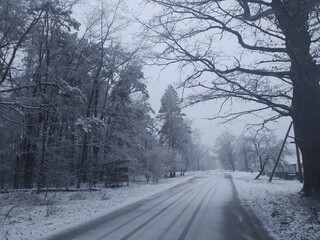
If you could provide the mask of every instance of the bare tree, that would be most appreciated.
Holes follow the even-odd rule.
[[[196,166],[196,170],[203,170],[204,165],[203,163],[204,159],[208,154],[209,149],[205,146],[201,144],[195,144],[194,149],[194,159]]]
[[[236,146],[236,139],[235,135],[231,134],[232,133],[225,131],[227,132],[224,132],[217,138],[215,146],[216,152],[218,157],[221,164],[225,169],[229,169],[233,171],[235,171],[235,163],[237,159]]]
[[[163,165],[161,161],[156,163],[149,161],[144,165],[151,142],[155,140],[153,155],[158,154],[157,145],[153,131],[152,109],[148,104],[148,94],[144,80],[142,60],[138,52],[137,41],[133,44],[135,49],[128,50],[126,46],[120,44],[121,32],[128,22],[120,10],[123,0],[114,0],[115,4],[99,1],[100,4],[90,16],[88,26],[80,37],[78,30],[79,24],[72,16],[73,7],[79,0],[11,0],[0,1],[0,134],[0,188],[33,188],[36,182],[38,191],[51,187],[62,187],[79,186],[84,183],[89,187],[106,179],[106,161],[130,160],[127,170],[130,174],[140,174],[147,169],[156,180],[162,175]]]
[[[188,153],[187,154],[190,159],[189,162],[189,168],[193,170],[201,170],[205,169],[205,161],[208,157],[209,151],[208,147],[202,144],[201,139],[201,132],[197,129],[192,129],[190,141],[189,146],[190,144],[190,149]]]
[[[238,160],[240,167],[240,169],[244,170],[248,172],[248,171],[252,170],[253,154],[253,150],[250,139],[251,138],[243,136],[238,138],[238,142],[239,144],[237,146]]]
[[[320,132],[318,124],[320,117],[320,94],[319,77],[320,68],[319,64],[320,22],[319,18],[320,4],[319,0],[274,0],[270,1],[258,0],[216,1],[150,0],[150,2],[164,8],[148,25],[149,34],[156,38],[158,43],[162,43],[163,49],[157,57],[163,61],[158,64],[178,63],[183,67],[187,66],[186,71],[190,70],[187,77],[182,84],[185,88],[197,88],[197,94],[190,98],[191,103],[219,99],[230,100],[234,98],[257,103],[255,108],[251,108],[244,111],[228,113],[217,117],[231,120],[243,114],[256,114],[262,111],[271,110],[274,114],[264,118],[263,124],[284,116],[290,116],[293,120],[297,143],[302,152],[305,177],[303,191],[310,196],[320,192],[320,162],[317,158],[320,154]],[[228,43],[235,46],[232,52],[222,43]]]
[[[275,160],[280,149],[280,145],[273,133],[263,132],[263,133],[257,134],[251,135],[253,136],[248,137],[249,141],[251,144],[253,156],[255,160],[256,165],[258,166],[259,172],[255,179],[258,179],[261,175],[265,174],[265,169],[267,164],[272,165],[272,164],[271,160]]]
[[[0,6],[0,13],[2,17],[0,21],[0,30],[3,34],[0,35],[0,85],[6,84],[6,81],[11,81],[12,75],[14,68],[13,64],[18,54],[21,47],[24,43],[30,33],[37,24],[44,16],[44,9],[42,5],[37,3],[33,5],[24,0],[22,1],[12,0],[14,1],[1,1]]]

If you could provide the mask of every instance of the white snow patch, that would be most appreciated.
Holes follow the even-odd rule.
[[[131,183],[130,186],[115,189],[107,188],[100,191],[82,192],[67,192],[32,194],[30,192],[20,193],[0,194],[0,239],[17,240],[44,239],[52,235],[109,213],[130,204],[170,188],[188,180],[194,177],[195,173],[186,173],[186,176],[168,179],[162,179],[160,183],[154,184],[135,184]]]
[[[250,208],[254,213],[262,222],[273,239],[278,240],[288,239],[293,240],[320,240],[320,202],[316,200],[308,198],[300,198],[298,194],[302,188],[302,184],[296,180],[286,181],[288,180],[275,179],[270,183],[268,182],[268,178],[263,176],[258,180],[254,180],[256,173],[235,172],[231,174],[240,199],[244,206]]]
[[[139,200],[143,199],[179,184],[199,175],[206,174],[205,172],[190,172],[187,176],[170,179],[163,179],[159,184],[132,184],[128,187],[113,189],[102,189],[96,192],[62,193],[35,194],[26,193],[0,194],[0,239],[16,240],[43,239],[47,237],[109,213]],[[303,185],[296,180],[290,181],[275,179],[269,184],[268,178],[263,176],[258,180],[253,180],[257,173],[232,172],[231,174],[240,199],[244,206],[252,210],[261,221],[274,240],[288,239],[293,240],[320,240],[320,202],[309,198],[300,198],[298,194]],[[214,174],[220,175],[224,173],[215,170]]]

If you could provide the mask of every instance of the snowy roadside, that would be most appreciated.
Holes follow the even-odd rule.
[[[187,181],[194,177],[195,173],[188,173],[187,171],[186,176],[169,179],[162,179],[158,184],[132,184],[128,187],[124,187],[115,189],[101,189],[101,191],[83,192],[63,192],[43,194],[18,193],[4,194],[0,194],[0,239],[17,240],[44,239],[54,234],[91,220],[142,199],[170,188]]]
[[[270,184],[267,177],[263,177],[259,180],[254,180],[254,177],[258,174],[254,173],[235,172],[231,174],[240,199],[244,206],[252,210],[255,215],[261,220],[264,226],[274,240],[281,240],[285,239],[296,240],[320,240],[320,202],[318,201],[307,198],[300,198],[297,193],[302,189],[302,184],[296,180],[289,181],[278,179],[274,179]]]

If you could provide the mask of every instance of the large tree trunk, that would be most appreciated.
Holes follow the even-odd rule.
[[[294,124],[296,136],[296,141],[301,150],[303,161],[305,180],[303,190],[307,196],[311,196],[316,193],[320,193],[320,104],[320,89],[319,85],[320,75],[319,67],[310,52],[311,38],[308,29],[308,14],[310,6],[304,2],[300,2],[296,0],[289,1],[285,4],[278,0],[273,0],[272,3],[281,29],[286,38],[286,45],[291,62],[291,78],[293,86],[292,116]],[[289,11],[291,8],[295,12]]]
[[[319,86],[313,86],[313,87],[298,89],[294,89],[295,100],[293,104],[294,113],[293,117],[296,136],[296,141],[301,151],[302,155],[304,171],[304,183],[303,190],[307,196],[311,196],[317,193],[320,194],[320,125],[319,127],[320,119],[320,90]]]
[[[3,155],[1,153],[0,157],[1,161],[0,162],[0,189],[4,189],[5,182],[7,170],[6,172],[5,168],[5,164]]]

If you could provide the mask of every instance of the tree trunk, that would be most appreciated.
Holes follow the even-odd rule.
[[[36,123],[36,121],[33,116],[27,116],[27,121],[29,126],[27,126],[26,132],[23,137],[23,142],[24,142],[23,146],[22,161],[23,161],[25,165],[24,180],[24,187],[27,188],[33,188],[34,172],[36,165],[36,158],[37,146],[35,143],[35,136],[38,135],[35,129],[32,125]]]
[[[21,159],[20,154],[17,154],[14,166],[13,181],[13,188],[16,189],[20,188],[20,182],[21,166]]]
[[[247,155],[247,152],[245,152],[244,155],[245,164],[246,172],[249,172],[249,167]]]
[[[4,159],[3,155],[0,155],[1,156],[0,169],[0,189],[4,189],[6,174],[7,170],[6,172],[5,167]]]
[[[27,188],[31,188],[33,187],[34,173],[34,169],[36,165],[36,161],[34,152],[37,150],[37,147],[33,144],[29,142],[31,140],[26,140],[28,141],[26,144],[25,153],[23,153],[23,157],[25,162],[25,166],[24,183],[24,187]]]
[[[300,149],[302,154],[304,173],[304,179],[303,192],[308,196],[312,196],[320,193],[320,130],[319,125],[320,115],[319,111],[320,107],[320,91],[319,86],[315,86],[311,89],[308,89],[301,91],[301,89],[294,90],[295,96],[300,95],[294,103],[294,114],[293,118],[296,135],[296,141]]]
[[[255,179],[259,179],[259,177],[263,174],[265,166],[268,160],[265,160],[263,164],[261,166],[260,171],[256,177],[255,178]]]
[[[233,159],[230,155],[229,157],[229,161],[231,166],[231,169],[234,173],[235,169],[235,164]]]
[[[49,134],[49,113],[50,112],[46,111],[44,121],[42,135],[42,146],[41,153],[40,162],[38,170],[37,189],[39,193],[41,189],[47,185],[47,169],[48,165],[47,160],[48,144]]]
[[[88,137],[89,139],[88,133],[85,133],[84,136],[82,148],[81,155],[79,159],[79,161],[77,169],[77,188],[80,188],[81,182],[86,179],[86,172],[84,168],[84,166],[87,160],[88,144]]]
[[[303,190],[307,196],[312,196],[320,192],[320,129],[319,125],[320,115],[320,89],[319,85],[320,75],[320,67],[310,53],[311,39],[308,27],[308,13],[310,5],[304,3],[300,4],[299,0],[295,0],[287,1],[287,5],[275,0],[272,2],[279,25],[286,38],[286,46],[291,62],[290,77],[293,85],[292,115],[296,136],[296,141],[302,153],[305,180]],[[295,12],[288,11],[290,7],[295,7]]]
[[[264,167],[263,166],[262,158],[260,155],[259,157],[260,171],[262,172]]]

